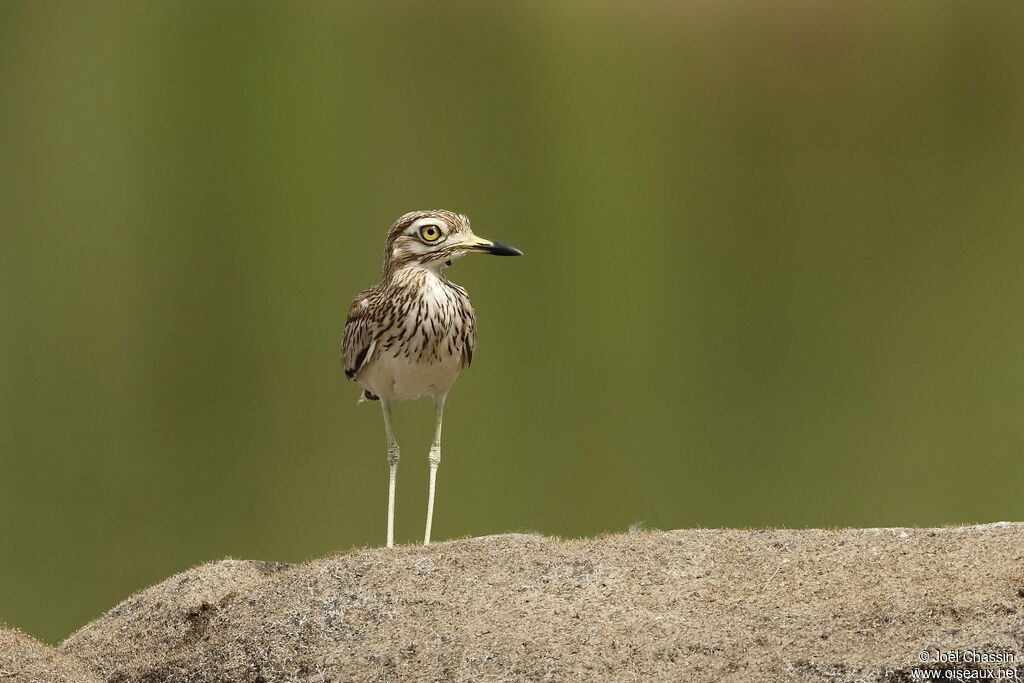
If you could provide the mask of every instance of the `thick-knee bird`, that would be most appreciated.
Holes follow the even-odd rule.
[[[445,210],[407,212],[390,227],[385,246],[382,282],[358,293],[349,310],[340,351],[346,375],[363,389],[360,400],[380,400],[387,437],[387,458],[389,465],[387,547],[393,546],[396,478],[400,452],[392,424],[391,401],[431,396],[435,406],[435,432],[428,456],[429,471],[428,498],[424,545],[430,542],[437,468],[441,458],[441,430],[445,399],[461,369],[470,365],[476,345],[475,313],[465,289],[447,279],[443,271],[455,259],[473,251],[505,256],[522,255],[516,247],[475,236],[466,216]]]

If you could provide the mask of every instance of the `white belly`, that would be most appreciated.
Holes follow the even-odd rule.
[[[356,378],[358,384],[380,398],[386,400],[398,400],[415,399],[427,394],[435,396],[447,393],[454,382],[461,368],[461,357],[453,357],[429,363],[417,361],[408,357],[396,357],[390,349],[384,351],[364,367]]]

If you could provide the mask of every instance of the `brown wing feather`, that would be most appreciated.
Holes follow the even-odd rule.
[[[346,376],[350,379],[354,378],[363,365],[369,360],[370,350],[376,336],[376,326],[373,314],[373,302],[375,298],[375,292],[372,288],[361,292],[356,297],[349,308],[341,346],[341,357]],[[364,300],[368,302],[367,306],[361,305]]]

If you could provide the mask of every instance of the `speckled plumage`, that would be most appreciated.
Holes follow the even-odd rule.
[[[395,486],[399,450],[391,423],[390,401],[432,395],[436,409],[435,438],[429,455],[430,479],[425,544],[430,538],[436,470],[440,460],[440,433],[445,397],[461,370],[471,364],[476,343],[476,319],[467,291],[446,278],[443,271],[455,259],[475,250],[498,255],[520,255],[519,249],[474,236],[467,217],[444,209],[406,213],[392,225],[385,244],[383,276],[381,282],[357,294],[349,309],[340,351],[346,376],[362,388],[361,398],[381,400],[388,440],[388,459],[390,467],[387,544],[392,546]]]
[[[476,343],[476,322],[472,305],[465,289],[447,279],[442,270],[445,263],[458,256],[455,249],[448,248],[431,255],[431,260],[423,263],[422,256],[396,246],[396,240],[416,220],[434,215],[448,223],[453,233],[463,226],[469,231],[469,221],[463,216],[446,211],[416,212],[404,215],[391,228],[385,253],[384,277],[381,282],[359,293],[349,309],[342,346],[342,357],[346,376],[363,386],[365,398],[411,399],[427,393],[434,394],[447,392],[460,370],[470,364]],[[423,375],[417,387],[413,382],[403,382],[397,371]],[[388,372],[391,365],[396,371]]]

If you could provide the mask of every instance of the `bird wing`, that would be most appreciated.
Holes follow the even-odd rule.
[[[350,379],[354,379],[361,369],[371,360],[376,347],[377,325],[373,313],[374,292],[370,290],[363,290],[354,300],[349,309],[341,346],[341,357],[346,376]]]

